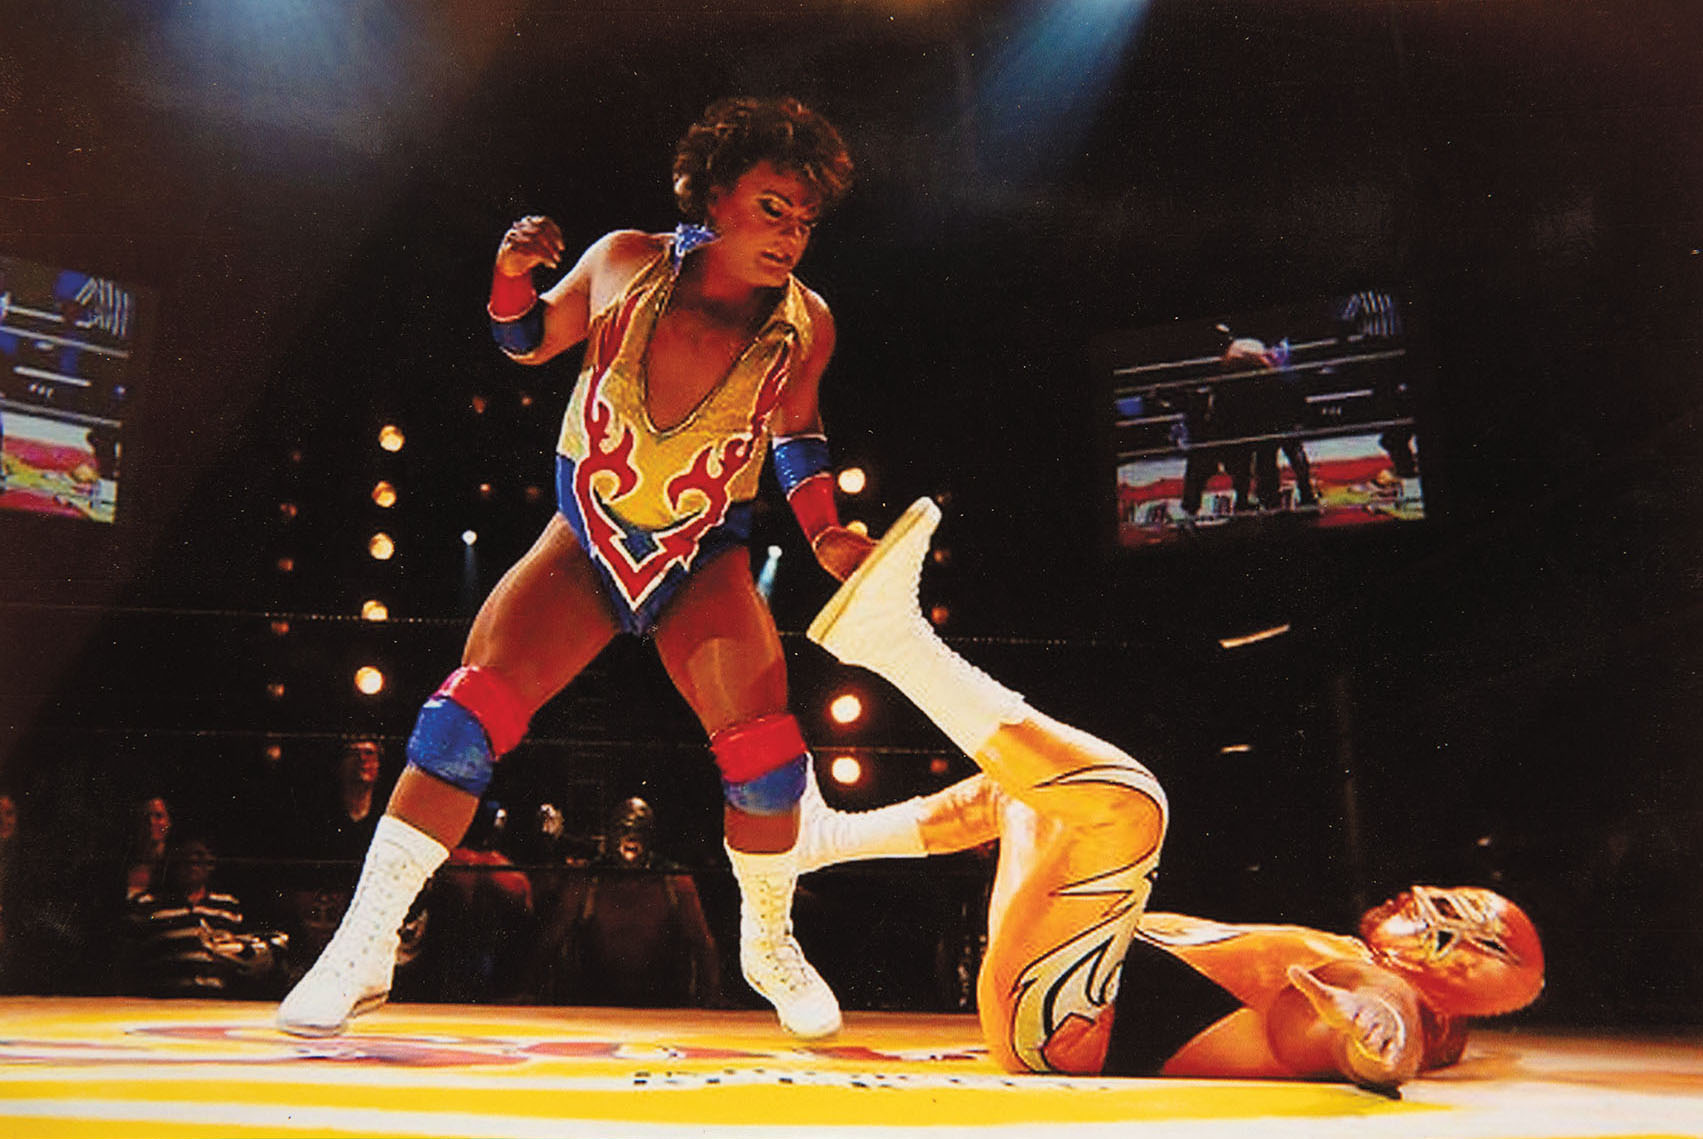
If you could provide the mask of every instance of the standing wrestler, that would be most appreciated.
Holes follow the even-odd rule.
[[[918,614],[916,585],[939,510],[924,499],[909,509],[813,623],[808,635],[842,660],[868,667],[906,693],[984,770],[933,795],[854,815],[828,809],[812,784],[806,794],[799,860],[802,872],[853,859],[949,853],[999,839],[999,859],[989,910],[988,950],[978,982],[978,1009],[990,1052],[1005,1068],[1080,1074],[1346,1078],[1377,1089],[1391,1090],[1419,1070],[1458,1059],[1465,1034],[1460,1018],[1512,1011],[1534,999],[1543,982],[1542,950],[1529,919],[1510,902],[1485,890],[1415,888],[1367,915],[1360,940],[1293,926],[1232,926],[1179,915],[1143,914],[1166,825],[1164,795],[1150,773],[1111,745],[1048,718],[953,653]]]
[[[793,275],[816,223],[848,190],[853,165],[835,128],[795,99],[717,101],[677,144],[672,185],[685,222],[671,235],[618,230],[595,241],[541,298],[533,290],[531,271],[560,264],[565,242],[555,221],[530,216],[510,227],[497,252],[489,310],[498,344],[521,364],[542,364],[584,341],[584,362],[563,422],[557,456],[558,513],[482,605],[457,668],[423,707],[407,748],[408,761],[366,857],[357,894],[331,945],[278,1010],[279,1027],[305,1036],[334,1034],[387,996],[398,927],[411,900],[466,830],[500,756],[519,744],[534,713],[575,677],[618,632],[650,637],[675,685],[701,721],[724,782],[726,848],[741,890],[741,965],[748,982],[775,1006],[784,1027],[804,1037],[832,1033],[841,1022],[834,994],[804,958],[791,926],[798,812],[809,756],[789,708],[784,658],[772,617],[754,586],[745,550],[762,460],[772,441],[776,474],[821,565],[844,578],[873,545],[837,522],[817,389],[835,342],[829,307]]]

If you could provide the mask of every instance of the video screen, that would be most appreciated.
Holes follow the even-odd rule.
[[[110,525],[119,508],[124,419],[143,366],[136,346],[145,318],[145,296],[134,287],[101,276],[0,256],[0,510],[76,518]]]
[[[1420,439],[1416,430],[1416,377],[1410,360],[1405,305],[1396,290],[1372,289],[1253,313],[1170,324],[1108,337],[1102,346],[1110,375],[1116,461],[1117,539],[1124,548],[1152,547],[1279,520],[1297,527],[1332,528],[1411,524],[1425,518]]]

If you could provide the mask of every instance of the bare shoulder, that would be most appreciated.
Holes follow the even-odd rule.
[[[587,257],[592,260],[595,278],[619,277],[622,284],[664,250],[668,240],[666,235],[649,233],[640,230],[624,229],[609,232],[595,242],[587,251]]]
[[[620,294],[637,274],[666,248],[667,236],[637,230],[625,229],[609,232],[594,242],[583,254],[575,271],[583,271],[589,290],[591,311],[595,313]]]

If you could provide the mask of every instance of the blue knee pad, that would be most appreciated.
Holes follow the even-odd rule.
[[[748,814],[761,815],[785,814],[799,802],[805,789],[808,755],[800,755],[762,775],[747,781],[736,783],[723,779],[722,783],[725,801],[731,806]]]
[[[423,705],[406,748],[408,762],[423,771],[475,796],[482,796],[492,780],[495,759],[484,728],[473,715],[454,701],[434,696]]]

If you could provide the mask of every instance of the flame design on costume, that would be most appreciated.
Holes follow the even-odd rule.
[[[1065,885],[1053,892],[1058,897],[1105,897],[1108,901],[1101,919],[1026,966],[1013,985],[1012,1049],[1027,1067],[1037,1072],[1054,1069],[1045,1054],[1046,1046],[1072,1016],[1092,1022],[1103,1014],[1116,997],[1122,964],[1146,906],[1157,872],[1161,843],[1154,848],[1131,862]],[[1053,778],[1041,786],[1112,783],[1163,802],[1157,783],[1146,770],[1118,765],[1093,765]]]
[[[672,287],[675,272],[666,254],[642,271],[615,306],[605,311],[589,343],[578,392],[569,407],[559,451],[574,462],[571,491],[590,554],[627,607],[637,614],[677,568],[690,572],[699,557],[705,537],[726,521],[731,507],[752,497],[767,444],[768,423],[785,390],[796,348],[809,330],[796,284],[790,284],[774,316],[684,422],[666,431],[654,427],[644,406],[643,354]]]

